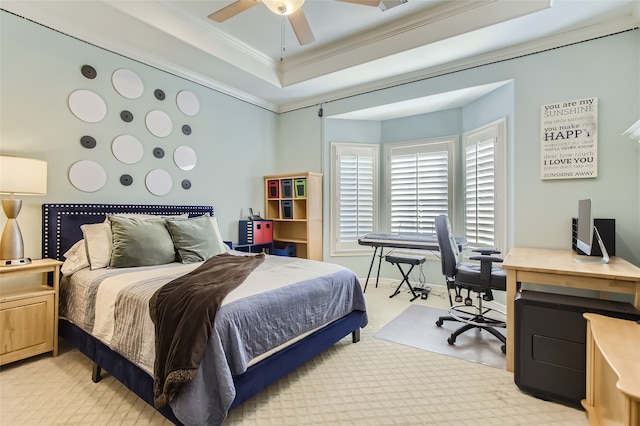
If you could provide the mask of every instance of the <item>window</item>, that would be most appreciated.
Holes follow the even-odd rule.
[[[368,249],[357,244],[359,236],[372,232],[412,232],[435,233],[435,217],[442,214],[448,215],[457,235],[466,237],[470,246],[490,246],[502,251],[507,249],[506,230],[506,119],[502,119],[464,134],[425,140],[384,144],[384,192],[378,190],[379,144],[365,144],[331,143],[331,255],[345,255],[368,253]],[[378,196],[384,196],[384,206],[378,207]],[[381,209],[383,218],[377,217]]]
[[[331,173],[332,178],[331,193],[331,254],[351,254],[370,250],[358,244],[358,237],[375,231],[377,227],[378,197],[378,170],[379,146],[370,144],[331,143],[332,168]]]
[[[444,138],[418,142],[385,145],[385,152],[387,180],[387,195],[391,233],[404,232],[422,232],[431,233],[435,232],[435,217],[442,214],[450,215],[452,212],[453,194],[454,147],[457,141],[456,137]]]
[[[463,135],[463,141],[465,149],[464,162],[464,182],[465,220],[464,231],[470,245],[477,246],[495,247],[501,250],[506,249],[505,232],[505,204],[501,195],[505,193],[504,188],[504,142],[505,121],[501,120]]]

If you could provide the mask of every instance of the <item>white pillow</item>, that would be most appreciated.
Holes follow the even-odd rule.
[[[112,237],[110,223],[108,222],[101,222],[103,223],[91,224],[87,224],[80,226],[83,232],[86,248],[86,253],[91,270],[93,270],[107,267],[109,264],[112,248]]]
[[[86,252],[86,249],[84,240],[80,240],[73,245],[66,253],[64,253],[65,260],[61,268],[62,275],[70,275],[79,270],[90,266],[89,263]]]
[[[214,230],[214,235],[217,241],[217,243],[221,252],[225,252],[230,250],[229,246],[225,244],[222,238],[220,233],[218,224],[217,219],[215,216],[210,216],[210,220],[213,226]]]

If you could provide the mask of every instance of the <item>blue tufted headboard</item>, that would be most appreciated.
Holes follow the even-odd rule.
[[[108,214],[140,214],[169,216],[188,213],[189,217],[200,216],[206,214],[214,215],[213,206],[147,205],[97,204],[43,204],[42,209],[43,218],[42,223],[42,257],[64,260],[63,254],[83,237],[80,225],[103,222]]]

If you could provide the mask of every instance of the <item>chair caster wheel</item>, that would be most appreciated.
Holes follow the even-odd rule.
[[[442,327],[443,323],[443,321],[441,320],[437,320],[436,322],[436,326],[438,327]]]
[[[456,303],[461,303],[462,301],[462,297],[460,296],[455,296],[455,299],[454,299]]]
[[[502,345],[501,348],[501,349],[504,355],[505,353],[506,355],[506,345]]]
[[[455,341],[456,340],[450,337],[447,340],[448,344],[450,345],[454,345]]]
[[[473,302],[471,298],[465,298],[465,301],[464,302],[466,306],[472,306],[473,304]]]

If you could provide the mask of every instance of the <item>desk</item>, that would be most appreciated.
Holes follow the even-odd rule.
[[[522,282],[616,293],[630,294],[634,296],[634,306],[640,310],[640,268],[618,257],[611,257],[610,262],[606,264],[575,262],[576,254],[571,250],[563,250],[528,248],[514,248],[509,251],[501,266],[507,270],[507,294],[506,299],[507,321],[507,343],[506,366],[507,371],[514,372],[514,350],[515,334],[514,322],[515,296]]]
[[[587,321],[587,371],[586,398],[582,402],[591,425],[617,425],[634,426],[640,424],[640,365],[638,361],[638,353],[640,349],[640,325],[635,322],[608,317],[590,313],[583,314]]]

